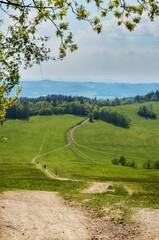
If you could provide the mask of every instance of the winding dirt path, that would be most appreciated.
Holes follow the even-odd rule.
[[[42,154],[39,154],[32,159],[31,162],[32,163],[36,163],[37,160],[45,156],[53,153],[58,151],[71,145],[74,145],[72,144],[76,142],[74,141],[73,137],[73,134],[74,130],[87,122],[88,122],[89,119],[87,119],[70,128],[67,134],[67,144],[63,146],[56,149],[54,149]],[[39,153],[40,152],[42,151],[42,146],[41,145]],[[44,140],[42,144],[42,145],[44,144]]]
[[[75,141],[73,137],[73,133],[75,129],[81,126],[89,121],[89,119],[87,119],[81,122],[69,129],[68,133],[67,134],[67,141],[69,145],[71,145],[75,143]]]

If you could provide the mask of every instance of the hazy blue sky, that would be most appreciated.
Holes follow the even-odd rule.
[[[21,78],[33,80],[39,79],[66,80],[68,79],[77,81],[78,80],[100,81],[109,80],[124,82],[159,82],[159,18],[154,21],[156,22],[150,22],[145,16],[141,23],[134,32],[130,32],[123,27],[118,27],[114,18],[108,17],[103,22],[104,27],[103,32],[98,36],[85,21],[84,23],[75,22],[71,19],[73,29],[76,43],[78,44],[79,48],[76,52],[68,55],[63,61],[55,62],[49,62],[41,64],[41,66],[36,66],[31,69],[25,70],[21,70]],[[51,32],[52,26],[49,23],[40,30],[50,34]],[[54,37],[52,37],[50,43],[51,48],[56,51],[57,41]]]

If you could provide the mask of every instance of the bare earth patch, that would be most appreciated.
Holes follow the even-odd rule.
[[[133,226],[125,225],[125,224],[114,221],[110,215],[106,215],[101,218],[97,218],[71,203],[66,202],[55,193],[42,191],[14,191],[12,192],[6,192],[0,195],[0,239],[3,240],[159,240],[159,210],[139,209],[135,212],[134,218],[135,222]]]
[[[80,210],[76,208],[67,206],[65,202],[55,193],[51,192],[33,191],[19,191],[15,192],[6,192],[1,196],[0,203],[0,227],[1,225],[0,234],[1,232],[0,239],[3,240],[24,240],[28,239],[35,240],[53,240],[57,239],[64,240],[83,240],[90,239],[88,228],[89,222],[87,216]]]
[[[148,209],[139,209],[135,215],[134,214],[134,219],[140,231],[139,238],[138,236],[137,240],[159,240],[159,209],[152,210]]]
[[[100,182],[93,182],[95,183],[91,183],[93,184],[88,188],[81,192],[84,193],[101,193],[106,192],[109,186],[111,186],[111,184],[110,183]]]

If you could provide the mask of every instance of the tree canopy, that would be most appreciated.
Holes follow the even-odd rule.
[[[159,16],[159,2],[155,0],[139,0],[133,1],[127,0],[112,0],[108,1],[100,0],[82,0],[84,1],[58,0],[0,0],[0,25],[1,29],[0,36],[0,123],[3,124],[6,110],[15,100],[16,96],[12,99],[7,98],[14,86],[18,84],[20,76],[19,71],[20,66],[22,65],[26,68],[31,67],[35,64],[41,64],[39,63],[50,59],[55,60],[55,56],[47,46],[46,43],[49,39],[49,36],[40,36],[38,30],[43,22],[51,22],[53,26],[51,30],[60,41],[59,46],[59,54],[56,59],[63,59],[66,55],[68,51],[73,52],[78,48],[74,41],[72,32],[69,25],[68,15],[73,14],[77,21],[82,20],[86,21],[91,25],[92,29],[98,33],[102,32],[102,19],[106,17],[111,12],[117,20],[117,25],[124,25],[128,30],[133,31],[140,22],[142,15],[146,12],[150,20],[153,21],[155,17]],[[96,8],[96,16],[89,10],[93,7]]]

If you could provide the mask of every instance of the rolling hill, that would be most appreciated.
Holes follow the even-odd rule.
[[[98,98],[107,99],[107,98],[111,99],[116,97],[120,98],[129,97],[133,97],[137,95],[143,95],[149,92],[159,90],[159,83],[136,83],[132,84],[128,83],[121,83],[91,82],[73,82],[44,80],[42,81],[21,81],[20,84],[21,85],[23,89],[20,95],[20,96],[25,97],[37,97],[45,95],[58,94],[76,96],[82,96],[92,98]]]
[[[74,141],[69,145],[67,141],[67,133],[70,127],[84,120],[86,118],[69,115],[37,116],[29,118],[29,121],[19,120],[8,120],[4,128],[1,128],[0,134],[8,136],[8,144],[0,144],[1,162],[1,190],[18,189],[29,189],[52,190],[60,191],[66,198],[72,198],[72,194],[79,198],[86,198],[79,192],[77,195],[78,190],[86,185],[87,181],[111,182],[113,186],[110,192],[98,196],[98,205],[104,206],[108,201],[112,201],[111,204],[121,201],[126,197],[128,204],[135,206],[159,206],[159,169],[143,169],[143,164],[147,159],[158,160],[159,153],[157,147],[159,143],[158,137],[159,133],[158,127],[159,123],[159,119],[153,120],[148,120],[136,114],[140,104],[132,104],[130,105],[116,106],[115,109],[125,112],[131,118],[132,122],[130,128],[126,129],[109,124],[100,120],[94,121],[93,123],[87,122],[76,129],[72,133]],[[111,161],[115,157],[120,157],[121,155],[125,156],[127,160],[134,160],[137,165],[136,169],[125,166],[113,165]],[[159,115],[159,102],[152,102],[153,108]],[[96,202],[93,197],[92,204]],[[47,165],[47,171],[43,167]],[[51,175],[53,179],[46,177]]]

